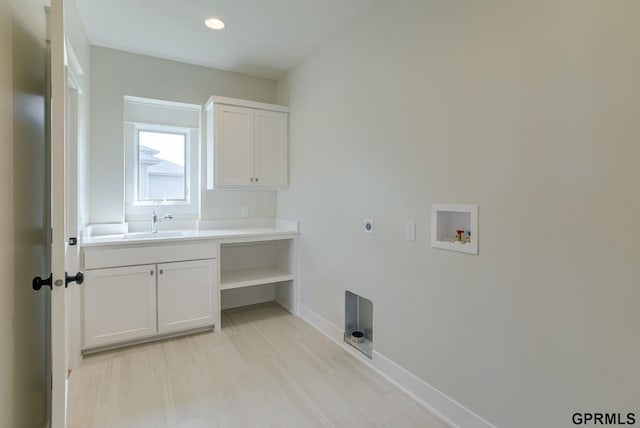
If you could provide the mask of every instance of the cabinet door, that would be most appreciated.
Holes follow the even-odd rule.
[[[214,174],[216,187],[253,187],[253,148],[254,140],[253,117],[253,110],[246,108],[222,105],[215,105],[214,110]]]
[[[160,333],[164,333],[216,324],[218,305],[217,268],[216,259],[158,264],[158,329]]]
[[[256,110],[254,115],[255,131],[255,187],[280,188],[287,187],[288,183],[288,114],[279,112]]]
[[[156,335],[156,293],[155,264],[129,267],[100,269],[86,271],[85,284],[82,288],[83,300],[84,340],[83,348],[87,348]]]

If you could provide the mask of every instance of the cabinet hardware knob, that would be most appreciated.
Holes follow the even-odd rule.
[[[254,180],[253,176],[252,178],[251,176],[250,181],[253,182]]]
[[[163,274],[163,270],[161,268],[159,272],[161,274]]]
[[[153,276],[154,272],[152,271],[154,270],[150,271],[150,275]]]
[[[258,182],[258,178],[256,176],[255,181]]]

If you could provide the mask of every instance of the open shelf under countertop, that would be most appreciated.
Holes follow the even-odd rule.
[[[274,267],[263,267],[259,268],[225,271],[221,271],[221,280],[220,289],[223,290],[278,282],[291,280],[294,279],[294,275],[286,269],[273,266]]]

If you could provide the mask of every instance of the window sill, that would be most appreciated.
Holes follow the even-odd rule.
[[[137,201],[132,204],[126,207],[150,207],[148,206],[157,207],[182,206],[189,206],[194,205],[189,201],[160,201],[162,202],[154,201]]]

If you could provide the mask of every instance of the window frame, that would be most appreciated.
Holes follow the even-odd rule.
[[[167,206],[187,206],[192,204],[191,199],[191,149],[191,128],[135,122],[134,124],[134,135],[133,148],[134,152],[133,191],[133,197],[132,204],[135,206],[155,206],[161,204]],[[170,134],[183,135],[185,143],[184,146],[184,158],[185,162],[184,169],[184,191],[185,199],[140,199],[139,194],[140,166],[139,162],[140,148],[139,140],[140,132],[146,132]]]

